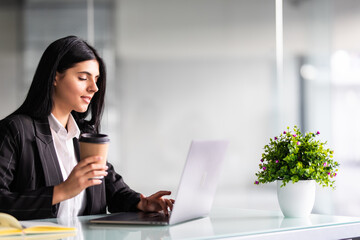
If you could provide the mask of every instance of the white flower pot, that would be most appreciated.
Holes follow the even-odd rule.
[[[285,187],[279,187],[282,185],[282,181],[277,181],[277,191],[278,201],[282,212],[285,217],[291,217],[296,218],[309,216],[313,208],[315,200],[315,192],[316,188],[315,184],[315,180],[300,180],[299,182],[293,183],[291,181],[287,183]]]

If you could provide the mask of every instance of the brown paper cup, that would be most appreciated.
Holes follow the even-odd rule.
[[[107,135],[103,134],[95,134],[85,133],[80,135],[79,143],[80,145],[80,159],[82,160],[88,157],[95,156],[102,156],[102,164],[106,165],[108,151],[109,143],[110,141]],[[101,177],[96,177],[99,178],[103,178]]]

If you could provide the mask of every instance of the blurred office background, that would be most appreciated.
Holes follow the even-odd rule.
[[[111,147],[109,160],[132,188],[145,194],[150,194],[161,189],[173,190],[175,198],[178,183],[191,139],[229,139],[231,143],[221,177],[214,205],[218,207],[232,206],[245,208],[278,210],[275,184],[257,186],[253,184],[263,148],[270,138],[280,133],[288,126],[299,125],[303,131],[321,131],[321,140],[327,140],[341,166],[337,177],[336,190],[318,188],[314,212],[344,215],[360,215],[360,190],[357,186],[360,176],[360,16],[360,1],[351,0],[114,0],[0,0],[0,118],[7,116],[22,103],[30,85],[36,67],[42,53],[52,41],[67,35],[78,35],[96,47],[107,64],[108,84],[102,131],[111,135]]]

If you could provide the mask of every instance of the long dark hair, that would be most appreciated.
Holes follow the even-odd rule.
[[[82,132],[99,132],[102,113],[104,105],[104,99],[106,87],[106,72],[104,63],[98,54],[97,51],[83,40],[75,36],[69,36],[57,40],[50,44],[44,52],[40,60],[27,96],[24,102],[12,115],[17,114],[23,114],[28,115],[34,118],[42,118],[50,115],[53,107],[53,101],[52,97],[54,89],[54,83],[56,72],[62,73],[76,64],[83,61],[96,59],[99,65],[99,72],[100,74],[97,82],[98,90],[94,96],[86,112],[82,113],[73,111],[72,114]],[[91,112],[91,117],[88,117]]]

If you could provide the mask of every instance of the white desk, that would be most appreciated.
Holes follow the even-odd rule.
[[[326,215],[319,215],[313,214],[309,217],[304,219],[288,218],[284,218],[280,212],[275,211],[250,210],[226,208],[228,209],[214,209],[209,217],[188,222],[172,226],[141,226],[90,224],[88,220],[100,216],[85,216],[59,223],[71,226],[77,225],[78,231],[76,237],[69,239],[84,239],[88,240],[113,239],[174,239],[220,239],[224,238],[231,239],[332,239],[344,239],[360,236],[360,217],[346,217]],[[56,221],[56,219],[50,219],[44,221]]]

